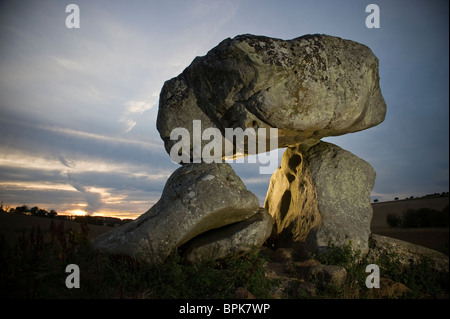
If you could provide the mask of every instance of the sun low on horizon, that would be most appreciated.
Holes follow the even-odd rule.
[[[67,212],[71,215],[78,216],[86,216],[89,214],[85,211],[80,209],[74,209],[76,210],[71,210]]]
[[[113,218],[126,219],[135,219],[141,215],[141,213],[128,213],[130,212],[119,213],[111,211],[102,211],[90,213],[85,210],[81,209],[71,209],[60,213],[60,215],[79,216],[105,217]]]

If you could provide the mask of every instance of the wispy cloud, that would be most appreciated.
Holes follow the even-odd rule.
[[[125,124],[125,128],[124,133],[127,133],[133,129],[137,123],[137,121],[143,113],[153,108],[157,104],[157,100],[159,95],[159,91],[155,91],[149,98],[133,100],[126,102],[124,105],[126,109],[124,113],[119,121]]]
[[[82,209],[90,214],[120,213],[123,218],[128,213],[135,217],[149,208],[158,198],[166,181],[176,166],[170,160],[164,161],[159,160],[165,153],[162,143],[90,133],[82,131],[36,123],[29,123],[2,119],[0,127],[0,136],[13,139],[8,143],[0,143],[0,198],[12,205],[20,205],[32,199],[36,200],[32,205],[53,203],[51,207],[62,213],[67,213]],[[83,208],[77,207],[80,203],[85,204]],[[130,205],[129,200],[135,203]]]
[[[70,72],[77,72],[82,71],[84,70],[83,66],[79,63],[75,61],[67,59],[50,56],[50,58],[54,60],[60,66],[61,66],[66,69]]]
[[[146,111],[152,108],[155,104],[154,102],[150,102],[142,100],[134,100],[126,103],[125,104],[128,113],[135,114],[141,114]]]

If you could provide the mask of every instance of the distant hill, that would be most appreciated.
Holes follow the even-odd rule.
[[[52,220],[56,226],[60,224],[61,219],[25,215],[8,213],[0,213],[0,235],[3,235],[8,242],[13,242],[21,236],[23,230],[29,230],[34,227],[35,229],[39,226],[41,232],[45,233],[49,233]],[[96,225],[88,224],[89,231],[88,236],[89,239],[93,238],[107,231],[112,229],[112,227],[101,225]],[[69,227],[75,231],[80,230],[80,224],[75,221],[64,220],[64,226]]]
[[[438,210],[440,211],[450,204],[449,197],[448,196],[444,197],[425,197],[414,199],[403,200],[399,200],[384,202],[372,203],[373,211],[373,216],[371,224],[371,229],[384,228],[390,228],[386,221],[387,214],[401,214],[407,210],[412,209],[416,210],[422,208],[428,208]]]
[[[372,204],[373,210],[373,216],[371,224],[371,230],[373,233],[402,240],[436,250],[448,254],[449,244],[449,228],[391,228],[386,221],[387,214],[401,214],[410,209],[417,210],[421,208],[427,208],[442,211],[445,207],[449,205],[449,197],[433,197],[429,196],[423,198],[374,203]]]

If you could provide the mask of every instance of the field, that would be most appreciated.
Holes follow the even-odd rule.
[[[309,290],[300,284],[293,260],[281,262],[275,258],[276,252],[265,249],[246,255],[219,262],[191,265],[182,263],[176,254],[160,266],[153,266],[139,260],[103,255],[93,250],[87,241],[111,229],[107,226],[81,224],[66,219],[62,228],[61,220],[9,213],[0,213],[0,297],[15,298],[96,298],[127,298],[224,299],[235,298],[237,291],[243,287],[260,298],[316,298],[378,298],[369,294],[363,282],[366,277],[365,266],[354,263],[356,256],[350,247],[339,248],[320,262],[324,264],[344,266],[348,272],[347,281],[343,287],[325,286],[307,286]],[[448,253],[448,228],[424,229],[391,228],[384,222],[388,213],[401,213],[405,209],[427,206],[440,209],[448,204],[448,197],[443,199],[404,201],[374,204],[372,232],[408,241]],[[376,261],[388,279],[408,284],[409,291],[405,298],[448,298],[448,273],[433,272],[427,263],[416,265],[413,270],[401,271],[392,256],[386,256]],[[83,289],[67,289],[66,267],[69,263],[78,265],[82,271]],[[282,285],[287,285],[282,295],[276,293]],[[284,270],[280,273],[279,264]],[[391,298],[393,292],[386,295]]]
[[[39,227],[43,234],[49,234],[52,219],[48,218],[15,214],[0,213],[0,234],[9,242],[14,242],[19,238],[24,230],[29,230],[34,227],[35,228]],[[89,225],[88,239],[94,238],[111,229],[111,227],[95,225]],[[64,221],[65,227],[68,227],[72,229],[76,232],[81,228],[78,222]],[[54,218],[55,225],[59,225],[60,221]]]
[[[371,224],[371,228],[372,232],[378,234],[399,239],[440,251],[444,250],[449,241],[449,228],[416,228],[412,229],[398,228],[391,228],[386,222],[386,216],[391,213],[400,214],[409,209],[429,208],[439,210],[441,210],[449,204],[449,197],[441,197],[439,198],[430,198],[403,200],[375,203],[372,204],[373,210],[373,216]],[[43,233],[48,233],[50,228],[51,219],[39,217],[14,214],[0,214],[0,233],[4,236],[7,241],[14,241],[19,237],[24,229],[30,229],[39,226]],[[111,229],[111,227],[95,225],[89,225],[89,229],[88,238],[91,239]],[[65,227],[69,226],[76,232],[79,228],[79,224],[74,222],[65,221]],[[54,223],[59,224],[58,219]]]
[[[371,228],[372,232],[381,235],[399,239],[440,251],[442,252],[448,250],[449,236],[449,228],[393,228],[388,225],[386,221],[387,214],[401,214],[409,209],[429,208],[441,211],[443,209],[449,204],[449,197],[441,197],[439,198],[424,198],[405,200],[401,200],[377,203],[372,203],[373,211],[373,216],[371,224]]]

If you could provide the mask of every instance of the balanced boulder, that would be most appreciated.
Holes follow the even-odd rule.
[[[165,82],[160,95],[157,127],[168,153],[178,140],[169,138],[174,128],[185,128],[193,139],[193,120],[200,120],[203,128],[218,128],[222,133],[222,141],[225,145],[225,128],[254,129],[256,133],[258,128],[278,128],[278,145],[272,147],[267,141],[265,150],[256,149],[258,152],[295,145],[309,138],[319,139],[328,136],[334,136],[366,129],[381,123],[385,118],[386,106],[379,87],[378,59],[367,46],[356,42],[326,35],[306,35],[289,41],[254,35],[241,35],[231,39],[226,39],[202,57],[198,57],[178,76]],[[222,158],[236,154],[226,154],[223,147]],[[244,155],[249,153],[245,144],[243,150]],[[202,146],[208,144],[210,140],[203,140]]]

